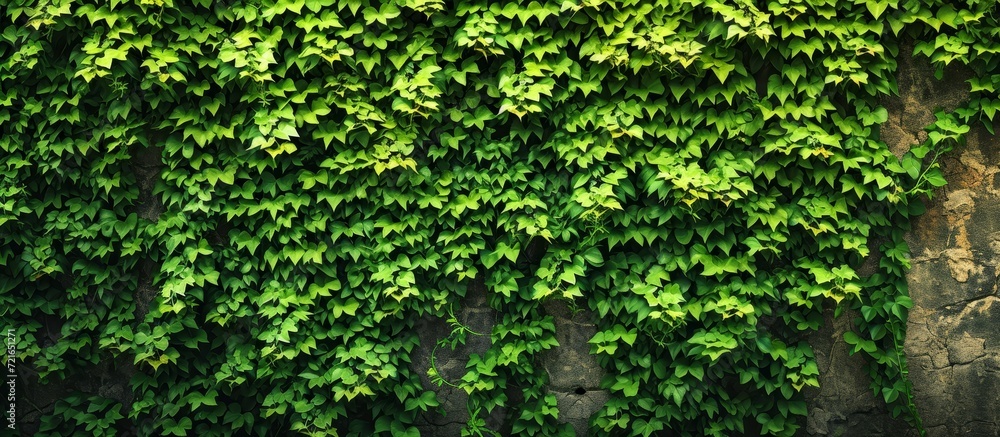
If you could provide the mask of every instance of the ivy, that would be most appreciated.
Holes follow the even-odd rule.
[[[795,434],[806,412],[801,390],[818,384],[818,366],[804,335],[821,327],[827,307],[859,314],[845,341],[866,359],[874,393],[921,432],[902,348],[909,300],[906,285],[908,220],[923,211],[922,201],[945,183],[938,162],[978,122],[989,128],[1000,105],[995,4],[985,2],[622,1],[256,0],[222,2],[10,0],[0,14],[0,290],[4,325],[16,329],[18,358],[50,384],[118,359],[135,367],[131,402],[78,392],[57,403],[43,420],[42,434],[197,434],[417,435],[418,418],[442,403],[412,368],[419,317],[449,318],[458,328],[437,347],[456,347],[469,335],[489,337],[489,350],[469,357],[464,377],[446,382],[469,394],[467,435],[570,434],[539,362],[541,352],[557,347],[554,321],[540,303],[555,298],[594,313],[598,332],[588,343],[607,373],[602,385],[612,396],[589,422],[594,435],[676,435]],[[927,126],[928,138],[897,159],[877,135],[888,114],[878,101],[896,92],[896,59],[911,55],[928,57],[941,76],[949,64],[971,70],[969,101]],[[484,284],[499,319],[491,332],[473,332],[459,325],[453,312],[472,284]],[[508,430],[489,429],[485,417],[506,410]],[[861,274],[860,265],[875,257],[876,272]],[[903,40],[914,40],[914,53],[900,53]]]

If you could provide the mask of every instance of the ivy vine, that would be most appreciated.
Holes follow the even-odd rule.
[[[853,309],[860,315],[845,341],[866,357],[874,389],[896,414],[921,430],[902,351],[908,309],[906,232],[909,219],[923,211],[922,199],[945,184],[937,159],[961,141],[974,122],[989,128],[1000,104],[996,2],[927,0],[675,0],[549,0],[523,1],[366,0],[5,0],[0,11],[0,289],[3,325],[16,330],[18,359],[46,385],[118,358],[135,365],[131,400],[77,392],[48,409],[40,434],[243,435],[418,435],[417,417],[440,406],[431,387],[422,386],[409,358],[420,342],[412,329],[419,317],[447,317],[473,280],[485,283],[497,318],[486,353],[471,357],[459,385],[469,393],[468,435],[496,435],[483,418],[500,407],[509,414],[510,434],[569,435],[538,355],[557,346],[554,323],[540,302],[559,298],[595,313],[598,332],[589,343],[608,374],[602,385],[613,397],[590,420],[594,435],[793,435],[807,412],[801,390],[818,384],[818,368],[805,335],[821,326],[824,308]],[[955,63],[972,71],[970,100],[927,127],[928,138],[898,158],[879,140],[877,126],[888,118],[879,100],[896,92],[894,73],[898,56],[927,56],[938,70]],[[151,192],[141,177],[150,167],[159,172]],[[864,260],[878,258],[876,273],[858,274]],[[915,53],[899,53],[904,39],[915,41]],[[158,157],[156,166],[142,168],[141,155]]]

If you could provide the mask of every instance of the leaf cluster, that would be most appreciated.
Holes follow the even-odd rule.
[[[961,141],[973,120],[990,123],[1000,106],[995,3],[930,1],[668,1],[542,0],[527,2],[412,0],[148,0],[130,1],[8,0],[0,14],[0,294],[5,326],[16,326],[19,356],[47,383],[86,371],[92,364],[123,356],[136,367],[131,406],[77,394],[54,409],[43,432],[113,433],[120,426],[136,426],[141,434],[260,435],[283,431],[312,435],[417,435],[417,418],[440,404],[412,367],[419,317],[447,317],[472,283],[483,283],[499,316],[487,352],[472,356],[458,385],[470,394],[467,435],[491,434],[484,417],[502,408],[513,434],[569,435],[539,357],[556,346],[554,321],[540,302],[562,298],[594,313],[599,332],[588,343],[608,373],[601,385],[613,396],[590,420],[595,435],[793,435],[806,415],[802,389],[818,385],[818,365],[805,336],[822,325],[824,308],[855,308],[861,316],[846,341],[869,358],[874,390],[919,429],[902,350],[909,301],[905,281],[908,219],[923,211],[922,198],[944,184],[937,158]],[[896,92],[894,71],[904,37],[940,68],[955,62],[973,69],[971,102],[928,125],[928,139],[898,159],[878,137],[878,125],[889,117],[879,100]]]

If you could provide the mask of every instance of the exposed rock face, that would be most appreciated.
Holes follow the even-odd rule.
[[[590,416],[611,398],[608,392],[600,389],[600,384],[605,372],[598,363],[596,357],[590,354],[589,340],[596,334],[595,315],[586,309],[576,312],[568,308],[566,301],[548,301],[544,306],[547,313],[555,317],[556,336],[559,346],[542,353],[542,364],[549,376],[549,389],[556,397],[560,420],[571,424],[578,436],[584,436],[588,434]]]
[[[927,213],[916,220],[909,236],[912,269],[907,276],[914,305],[910,313],[906,349],[916,404],[929,436],[978,435],[1000,435],[1000,316],[1000,298],[997,293],[1000,258],[1000,170],[997,166],[1000,141],[981,127],[974,127],[967,137],[967,143],[943,157],[942,166],[949,185],[938,191],[928,206]],[[922,128],[935,120],[933,114],[936,109],[951,110],[968,99],[968,86],[963,80],[968,76],[960,71],[946,72],[946,81],[933,81],[933,69],[926,63],[906,59],[899,65],[900,96],[887,104],[891,116],[882,131],[883,138],[897,154],[905,153],[909,146],[924,139]],[[909,54],[905,46],[901,54]]]
[[[428,372],[433,366],[436,372],[447,382],[458,384],[466,372],[466,365],[471,354],[483,355],[491,345],[490,335],[496,323],[497,314],[488,304],[485,286],[479,281],[474,281],[469,286],[466,296],[455,313],[456,319],[474,333],[468,334],[464,345],[460,345],[453,350],[448,347],[434,347],[438,341],[448,336],[452,329],[444,319],[429,316],[422,319],[416,324],[415,329],[420,339],[420,345],[414,350],[412,358],[414,370],[420,374],[424,387],[434,390],[441,405],[439,415],[433,409],[425,414],[418,426],[423,436],[458,436],[469,419],[467,393],[462,389],[445,384],[439,386],[429,378]],[[489,429],[498,430],[504,425],[505,411],[493,410],[487,421]]]
[[[940,192],[925,214],[917,220],[910,238],[912,269],[909,274],[910,292],[915,304],[910,314],[906,347],[917,406],[930,436],[973,435],[1000,435],[1000,298],[997,293],[1000,255],[1000,188],[995,179],[1000,170],[995,166],[997,139],[980,128],[974,128],[964,147],[954,151],[943,163],[949,184]]]
[[[469,419],[466,391],[445,384],[439,387],[426,374],[432,365],[447,382],[458,382],[466,372],[466,365],[471,354],[484,354],[491,345],[490,335],[496,323],[497,313],[488,305],[485,286],[477,280],[471,285],[455,316],[463,324],[480,335],[468,334],[465,344],[453,350],[446,347],[433,348],[437,341],[448,335],[452,328],[441,318],[427,317],[419,321],[415,328],[421,340],[420,346],[414,351],[413,364],[415,370],[420,373],[424,386],[435,391],[441,404],[440,414],[434,411],[425,414],[420,425],[421,436],[458,436]],[[558,346],[541,354],[541,362],[549,377],[548,390],[556,398],[560,421],[571,425],[579,436],[588,435],[590,416],[609,400],[609,393],[599,387],[605,372],[590,351],[589,341],[596,333],[593,314],[587,310],[576,312],[569,309],[564,301],[549,301],[544,306],[547,313],[554,317]],[[509,435],[510,421],[505,412],[497,408],[487,419],[487,428]],[[521,395],[515,388],[508,393],[509,400]]]
[[[820,388],[806,391],[808,413],[805,434],[816,436],[873,436],[900,435],[900,431],[907,430],[908,426],[902,421],[891,418],[882,399],[876,397],[870,386],[870,379],[860,355],[849,355],[850,348],[844,340],[844,333],[852,329],[852,320],[859,315],[846,312],[838,318],[833,318],[833,310],[826,310],[824,327],[809,337],[809,342],[813,347],[819,370]]]
[[[929,201],[927,213],[916,219],[909,237],[912,268],[907,277],[914,305],[908,323],[908,336],[905,347],[917,407],[929,436],[978,435],[1000,435],[1000,335],[1000,297],[997,292],[1000,268],[1000,177],[998,139],[979,126],[967,135],[967,143],[941,158],[948,184]],[[846,314],[835,321],[828,314],[826,326],[810,338],[819,363],[821,388],[809,393],[809,415],[806,430],[808,435],[915,435],[904,422],[890,419],[883,402],[872,394],[860,357],[850,357],[842,338],[853,316]],[[904,44],[901,48],[897,74],[899,95],[884,102],[890,117],[881,127],[881,138],[899,158],[913,146],[928,139],[924,128],[934,122],[937,110],[953,110],[968,100],[967,71],[945,71],[946,80],[934,80],[934,69],[926,59],[910,58],[913,48]]]

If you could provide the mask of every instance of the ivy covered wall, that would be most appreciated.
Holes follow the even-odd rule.
[[[137,1],[3,0],[0,16],[0,294],[15,355],[22,428],[44,435],[187,435],[431,435],[444,426],[469,435],[675,435],[797,434],[806,422],[805,391],[820,385],[820,367],[809,339],[840,314],[847,351],[862,358],[872,393],[915,432],[923,429],[904,351],[908,312],[906,232],[934,188],[945,184],[940,161],[976,125],[989,129],[998,104],[996,3],[927,1],[465,1],[355,0]],[[946,65],[964,65],[966,98],[916,128],[926,134],[891,149],[881,138],[901,59],[918,56],[941,75]],[[579,358],[599,382],[590,386],[562,377],[565,357]],[[572,398],[590,394],[592,410],[573,409]],[[457,402],[464,415],[439,418]]]

